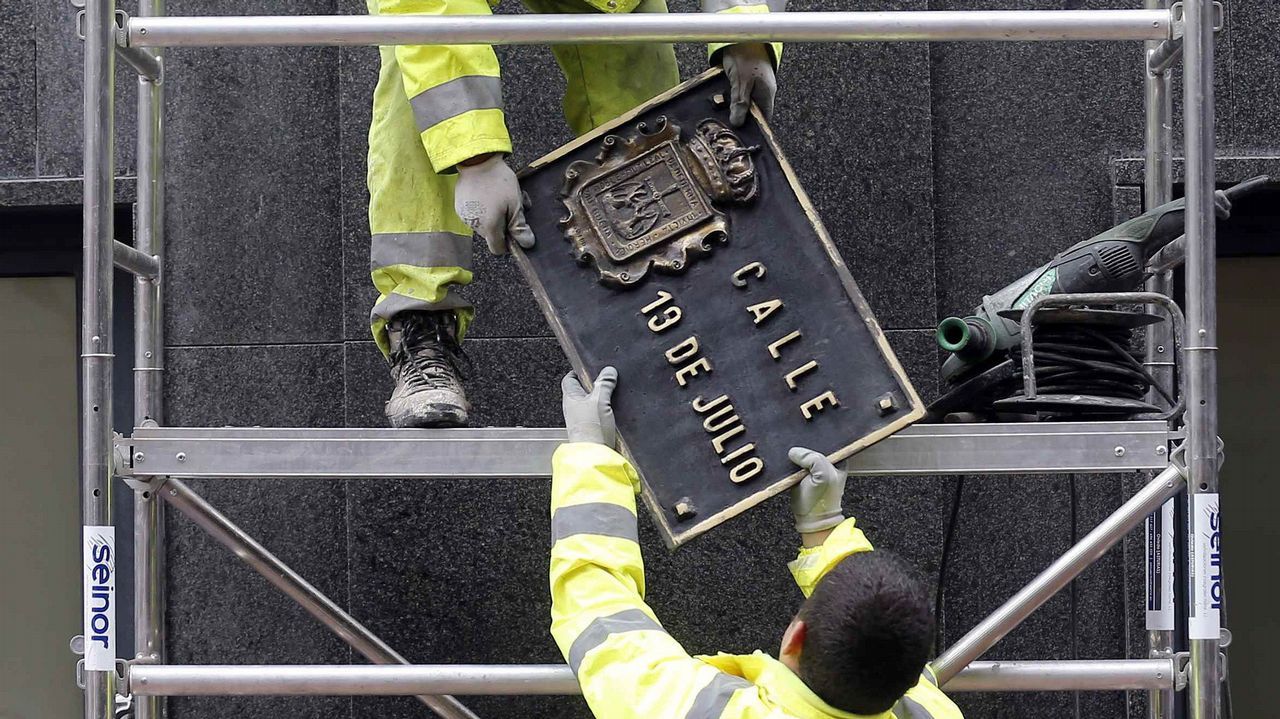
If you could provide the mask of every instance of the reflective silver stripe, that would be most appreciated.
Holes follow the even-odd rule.
[[[743,679],[719,671],[704,688],[699,691],[684,719],[719,719],[733,695],[737,690],[750,687],[750,683]]]
[[[579,534],[586,534],[616,537],[638,542],[637,529],[637,517],[628,509],[620,505],[604,502],[597,502],[563,507],[556,510],[552,519],[552,541],[556,542],[567,537]]]
[[[570,648],[568,659],[569,666],[576,675],[586,654],[600,645],[613,635],[621,633],[648,630],[663,631],[661,626],[641,610],[632,608],[611,615],[597,618],[575,639]]]
[[[931,713],[920,704],[908,696],[904,696],[892,707],[892,713],[896,719],[932,719]]]
[[[937,680],[934,671],[930,665],[926,665],[922,674],[923,678],[929,683],[937,687]]]
[[[731,8],[746,6],[761,5],[769,4],[764,0],[701,0],[701,8],[702,12],[715,13],[722,12]]]
[[[380,319],[389,320],[400,312],[416,310],[429,310],[433,311],[471,308],[471,304],[453,292],[449,292],[442,302],[436,303],[430,303],[421,299],[393,293],[375,305],[371,311],[370,322],[375,322]]]
[[[501,82],[498,77],[479,75],[469,75],[456,78],[416,94],[410,101],[418,129],[424,131],[446,120],[473,110],[503,108]]]
[[[419,267],[459,267],[470,270],[472,266],[473,241],[471,237],[449,232],[429,232],[381,233],[372,235],[371,252],[371,269],[403,264]]]

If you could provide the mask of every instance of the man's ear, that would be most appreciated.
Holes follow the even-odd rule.
[[[802,652],[807,630],[807,624],[797,616],[791,622],[784,633],[780,648],[780,658],[784,663],[797,662]]]

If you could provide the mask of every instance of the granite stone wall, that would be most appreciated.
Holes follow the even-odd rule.
[[[922,395],[936,396],[938,355],[930,333],[939,318],[971,307],[987,292],[1141,207],[1128,158],[1141,156],[1140,49],[1133,43],[996,44],[790,45],[781,71],[776,130],[807,189]],[[168,57],[167,404],[174,425],[379,426],[391,379],[368,334],[369,283],[364,154],[376,49],[250,49],[173,50]],[[214,504],[413,661],[425,663],[535,663],[561,660],[548,632],[546,483],[529,481],[213,480],[192,483]],[[1107,514],[1136,484],[1134,477],[1076,476],[858,479],[850,482],[846,503],[878,545],[895,549],[916,563],[941,594],[941,646],[953,642]],[[782,565],[795,552],[787,507],[780,499],[670,555],[642,517],[651,603],[671,633],[694,652],[772,650],[800,599]],[[0,205],[66,204],[80,171],[80,53],[70,3],[14,0],[0,14]],[[360,661],[346,646],[180,516],[169,516],[169,653],[174,663],[342,663]],[[559,425],[557,381],[568,366],[511,261],[478,251],[473,298],[480,314],[466,345],[476,367],[470,390],[480,426]],[[992,658],[1051,659],[1120,657],[1141,650],[1141,543],[1134,538],[1115,549],[998,645]],[[1269,41],[1280,28],[1271,0],[1228,0],[1228,28],[1219,42],[1218,115],[1222,154],[1279,154],[1280,137],[1272,117],[1280,64]],[[500,49],[516,163],[526,162],[570,138],[558,111],[562,79],[545,48]],[[175,717],[424,717],[427,710],[409,698],[197,698],[171,701]],[[1143,699],[1118,693],[959,695],[968,717],[1138,717]],[[170,0],[172,14],[315,14],[363,12],[357,0]],[[1140,6],[1139,0],[866,0],[855,9],[1079,8]],[[482,716],[587,717],[580,698],[477,697],[467,701]],[[133,79],[120,71],[119,175],[133,175]],[[705,66],[703,49],[687,45],[679,51],[686,77]],[[793,11],[854,9],[834,0],[793,0]],[[945,577],[941,577],[944,537],[950,534]],[[691,0],[675,0],[672,10],[693,11]]]

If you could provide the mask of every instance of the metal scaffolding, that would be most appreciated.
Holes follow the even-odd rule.
[[[416,694],[439,715],[453,719],[476,716],[449,694],[574,694],[579,687],[567,667],[555,665],[413,665],[191,490],[182,477],[379,477],[394,474],[438,481],[450,477],[514,477],[545,479],[563,430],[214,429],[162,427],[164,199],[164,47],[196,46],[588,43],[592,42],[1144,41],[1146,206],[1169,201],[1173,187],[1170,67],[1183,55],[1186,177],[1186,324],[1182,376],[1185,424],[1150,421],[916,426],[850,459],[850,472],[870,475],[1153,471],[1154,477],[1116,511],[935,661],[936,674],[949,691],[1146,690],[1152,719],[1171,719],[1177,692],[1186,686],[1191,719],[1218,719],[1221,685],[1217,611],[1192,601],[1189,653],[1177,653],[1173,644],[1171,546],[1148,552],[1148,575],[1166,580],[1148,602],[1149,658],[1094,661],[976,662],[981,655],[1146,518],[1149,538],[1170,530],[1172,499],[1186,488],[1192,497],[1188,537],[1192,543],[1215,518],[1219,445],[1217,433],[1214,183],[1213,36],[1221,8],[1210,0],[1148,0],[1142,10],[846,12],[707,15],[164,17],[163,0],[141,0],[136,18],[116,11],[115,0],[84,0],[84,223],[81,358],[82,482],[86,556],[85,646],[112,611],[91,602],[89,556],[111,529],[112,476],[125,478],[135,497],[135,657],[124,661],[85,648],[85,719],[115,719],[118,696],[131,698],[136,719],[160,719],[165,695]],[[164,658],[164,535],[160,499],[189,517],[358,651],[377,666],[170,666]],[[115,56],[139,72],[136,237],[133,247],[115,241],[113,226]],[[112,264],[135,274],[135,428],[130,437],[112,437]],[[1172,381],[1176,341],[1167,322],[1148,334],[1147,361],[1158,378]],[[1188,566],[1179,571],[1192,598],[1208,591],[1210,578]],[[1148,283],[1148,291],[1168,296],[1172,275],[1164,269]]]

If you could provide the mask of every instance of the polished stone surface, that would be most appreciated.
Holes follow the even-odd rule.
[[[81,205],[83,201],[83,185],[81,178],[47,178],[0,180],[0,207],[32,207],[68,209]],[[116,202],[120,205],[126,205],[134,200],[136,188],[134,178],[116,178],[114,185]],[[132,242],[130,238],[120,237],[122,241]]]
[[[1274,50],[1275,39],[1280,29],[1280,20],[1275,5],[1267,0],[1235,0],[1227,5],[1227,25],[1221,39],[1227,44],[1226,57],[1216,65],[1215,71],[1221,72],[1225,65],[1226,73],[1224,79],[1230,83],[1230,91],[1223,97],[1222,82],[1218,82],[1218,112],[1226,115],[1228,131],[1226,141],[1231,148],[1275,148],[1280,145],[1280,128],[1277,124],[1275,99],[1280,91],[1280,56]]]
[[[20,2],[11,8],[7,6],[0,16],[0,82],[0,122],[0,173],[0,178],[30,177],[36,175],[36,141],[37,127],[29,110],[36,105],[36,45],[34,31],[37,11],[35,2]]]
[[[330,48],[202,48],[174,52],[169,62],[169,160],[168,267],[171,286],[184,288],[169,297],[167,339],[174,345],[267,342],[276,343],[335,341],[341,338],[342,266],[339,190],[337,49]],[[332,3],[307,0],[268,4],[237,2],[218,10],[227,14],[258,11],[291,14],[332,12]],[[174,13],[196,10],[197,5],[169,8]],[[246,73],[246,67],[271,70]]]
[[[1280,175],[1280,146],[1271,149],[1247,151],[1228,157],[1219,157],[1215,162],[1215,177],[1219,183],[1233,183],[1261,174]],[[1116,184],[1141,186],[1144,176],[1144,160],[1139,157],[1125,157],[1116,159],[1113,163]],[[1185,180],[1185,161],[1180,157],[1176,157],[1173,163],[1174,183],[1179,184]],[[1181,196],[1181,188],[1175,185],[1175,194]]]
[[[895,354],[907,373],[909,379],[926,406],[938,396],[938,371],[940,355],[933,332],[929,330],[887,330],[885,334]]]
[[[176,426],[279,426],[334,427],[343,425],[343,403],[342,344],[299,346],[266,345],[262,346],[170,347],[166,355],[165,394],[167,423]]]

